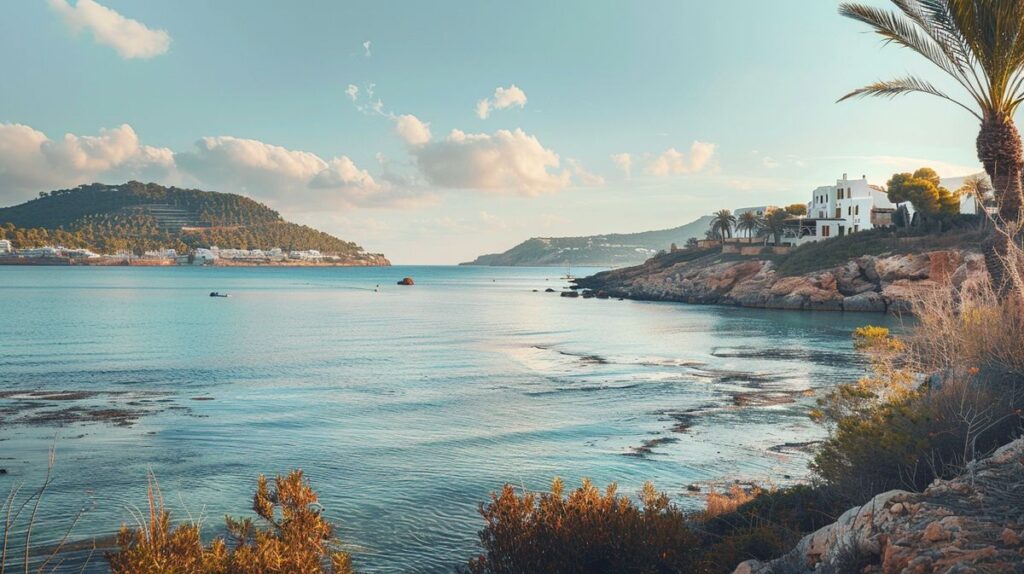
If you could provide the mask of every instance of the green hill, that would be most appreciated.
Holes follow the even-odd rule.
[[[485,255],[462,265],[503,266],[582,266],[619,267],[637,265],[662,250],[668,250],[672,242],[682,247],[689,238],[703,239],[711,221],[711,216],[704,216],[694,221],[676,228],[627,234],[613,234],[577,237],[545,238],[532,238],[502,253]]]
[[[216,245],[222,248],[303,250],[316,249],[324,253],[355,259],[373,257],[356,244],[308,227],[285,221],[279,213],[260,203],[241,195],[171,187],[133,181],[120,185],[91,184],[68,189],[40,193],[40,197],[18,205],[0,209],[0,238],[10,239],[16,248],[58,244],[68,247],[83,247],[105,253],[127,250],[138,253],[149,250],[173,248],[183,251],[194,248]]]

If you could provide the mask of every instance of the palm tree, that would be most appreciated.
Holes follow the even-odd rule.
[[[736,223],[736,217],[727,209],[723,209],[712,214],[713,218],[711,224],[710,231],[719,238],[723,246],[726,238],[731,238],[733,229]]]
[[[775,209],[767,213],[765,217],[761,219],[761,233],[767,236],[771,236],[774,241],[774,245],[780,245],[785,223],[792,216],[783,209]]]
[[[752,238],[754,234],[759,228],[761,224],[760,219],[754,211],[744,211],[738,218],[736,225],[736,231],[745,231],[748,236],[748,243],[752,243]]]
[[[840,14],[869,25],[888,42],[907,48],[921,55],[955,80],[969,97],[963,100],[953,97],[926,80],[912,75],[874,83],[849,93],[838,101],[861,96],[893,97],[914,92],[929,94],[952,102],[975,116],[981,122],[976,144],[978,157],[994,185],[1002,219],[1009,223],[1021,219],[1024,154],[1020,135],[1013,121],[1014,113],[1024,100],[1024,0],[891,0],[900,11],[890,11],[854,3],[844,3],[839,7]]]
[[[986,203],[990,201],[993,192],[991,183],[986,175],[976,174],[965,178],[960,188],[956,190],[957,197],[968,196],[973,198],[976,210],[981,210],[978,214],[981,219],[981,224],[983,228],[990,217],[986,208]]]

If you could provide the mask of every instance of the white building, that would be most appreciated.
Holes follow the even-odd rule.
[[[198,248],[194,250],[193,260],[194,264],[200,265],[214,262],[218,257],[217,253],[211,249],[202,248]]]
[[[812,191],[812,199],[808,206],[808,215],[792,225],[783,238],[783,243],[794,245],[842,236],[891,224],[896,205],[889,201],[886,192],[880,187],[869,184],[865,176],[851,180],[844,173],[842,178],[837,180],[835,185],[821,186]]]
[[[11,241],[4,239],[0,239],[0,254],[11,254],[13,251],[13,247]]]
[[[780,208],[772,205],[766,205],[764,206],[746,207],[737,209],[732,212],[735,217],[739,218],[743,213],[752,212],[759,217],[764,217],[769,212]]]
[[[288,256],[291,259],[295,259],[303,261],[311,261],[315,262],[322,261],[324,257],[319,250],[311,249],[310,250],[300,251],[291,251]]]
[[[987,212],[991,215],[998,215],[998,208],[994,200],[990,197],[982,198],[980,202],[978,197],[969,193],[964,193],[960,195],[960,214],[979,215],[983,210]]]
[[[84,248],[72,249],[67,249],[63,249],[63,253],[66,257],[75,258],[83,258],[88,259],[97,258],[101,255]]]
[[[142,256],[147,259],[177,259],[177,253],[175,249],[164,249],[163,250],[159,250],[145,251]]]
[[[18,255],[28,258],[46,258],[59,257],[61,253],[59,249],[51,246],[40,247],[23,249],[18,250]]]

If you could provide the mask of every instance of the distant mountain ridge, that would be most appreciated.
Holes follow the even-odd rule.
[[[643,232],[610,234],[576,237],[538,237],[532,238],[502,253],[482,255],[461,265],[498,266],[583,266],[618,267],[635,265],[643,262],[661,250],[668,250],[672,242],[682,247],[689,238],[703,239],[710,224],[712,216],[703,216],[694,221],[676,228]]]
[[[182,251],[215,245],[222,248],[251,249],[316,250],[362,264],[388,264],[383,255],[367,253],[358,245],[306,226],[285,221],[278,212],[252,199],[236,194],[177,188],[133,181],[121,185],[91,184],[74,188],[41,193],[39,197],[21,204],[0,209],[0,238],[10,239],[17,248],[56,245],[87,248],[106,253],[125,251],[139,252],[173,248]]]

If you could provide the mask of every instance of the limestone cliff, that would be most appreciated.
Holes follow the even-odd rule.
[[[638,266],[608,271],[577,280],[578,288],[607,292],[609,296],[635,299],[730,305],[764,308],[847,311],[895,312],[907,310],[914,298],[930,289],[949,282],[960,288],[965,282],[982,280],[986,274],[983,255],[977,251],[954,249],[879,256],[865,255],[833,268],[794,276],[783,276],[776,271],[775,263],[769,258],[751,258],[715,253],[701,255],[682,251],[655,257]]]
[[[750,560],[739,565],[733,574],[773,574],[807,572],[879,572],[883,573],[1024,572],[1024,439],[1019,439],[998,450],[988,458],[971,464],[960,477],[947,481],[937,481],[921,494],[896,490],[877,495],[865,505],[848,510],[835,522],[805,537],[785,556],[767,563]]]

